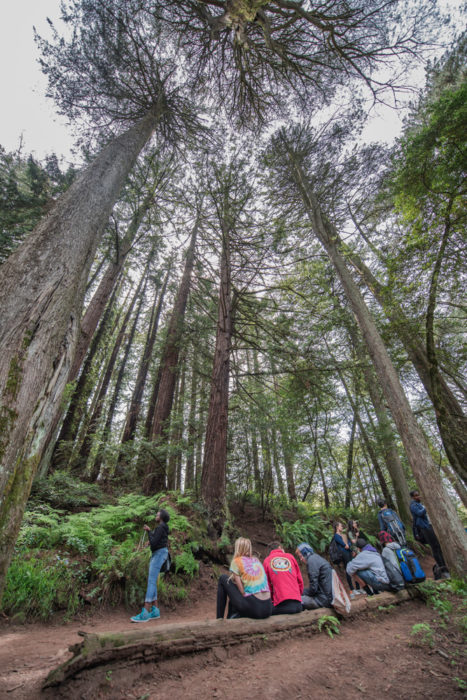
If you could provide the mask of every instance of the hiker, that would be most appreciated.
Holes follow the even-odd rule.
[[[413,518],[413,533],[416,540],[422,543],[430,546],[434,558],[438,567],[444,572],[448,571],[442,552],[440,544],[429,519],[427,513],[426,508],[422,505],[420,496],[418,490],[413,490],[409,493],[412,499],[410,506],[410,510]]]
[[[265,571],[259,559],[252,556],[252,545],[249,539],[240,537],[236,540],[233,558],[230,567],[231,575],[224,574],[219,577],[217,596],[217,611],[216,615],[218,619],[223,619],[227,600],[229,601],[227,618],[240,617],[246,617],[260,619],[269,617],[272,613],[272,607],[271,596]]]
[[[381,554],[382,559],[388,576],[391,589],[397,591],[405,587],[405,582],[399,566],[398,558],[395,551],[401,549],[401,545],[397,542],[395,542],[389,533],[383,530],[378,533],[378,535],[380,542],[383,547]]]
[[[136,623],[141,622],[146,622],[160,617],[160,611],[157,605],[157,582],[161,568],[168,556],[168,541],[169,529],[167,524],[170,519],[169,513],[165,509],[160,509],[156,515],[155,521],[158,526],[152,531],[146,523],[143,528],[148,534],[148,544],[151,548],[152,555],[150,560],[149,567],[147,588],[144,605],[140,614],[130,618],[132,622]]]
[[[380,531],[384,531],[389,532],[393,540],[398,542],[402,547],[406,546],[405,526],[395,510],[388,508],[386,500],[382,497],[377,499],[377,504],[380,510],[377,515],[378,517],[379,527]]]
[[[351,544],[348,539],[346,534],[344,532],[344,525],[339,521],[335,521],[333,524],[334,534],[333,538],[339,550],[341,557],[340,561],[342,561],[344,565],[344,569],[346,570],[347,565],[351,560],[353,555],[352,553]],[[354,584],[351,577],[346,573],[347,582],[351,592],[354,591]],[[359,590],[360,586],[358,584],[355,590]],[[338,563],[335,560],[334,563]]]
[[[309,586],[303,590],[301,601],[305,609],[315,609],[321,607],[330,607],[333,599],[332,584],[332,567],[324,558],[314,552],[313,548],[307,543],[303,542],[298,545],[296,551],[296,556],[302,563],[306,564],[309,577]]]
[[[302,611],[302,595],[304,587],[300,569],[295,559],[292,555],[285,552],[280,542],[272,542],[269,546],[269,554],[266,558],[263,563],[272,597],[273,606],[272,615],[285,614],[294,614]]]
[[[356,542],[359,537],[364,538],[362,539],[367,539],[366,535],[360,528],[358,521],[354,520],[348,520],[348,530],[347,535],[349,544],[352,552],[356,551]]]
[[[369,594],[390,590],[389,579],[381,556],[373,546],[368,544],[366,540],[360,538],[356,541],[359,552],[356,557],[347,564],[346,572],[355,582],[360,584],[365,592]]]

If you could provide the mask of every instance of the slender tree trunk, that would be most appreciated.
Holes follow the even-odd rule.
[[[167,336],[160,365],[160,377],[152,427],[150,435],[150,439],[157,445],[163,444],[167,438],[167,430],[173,403],[180,349],[180,343],[183,331],[185,312],[189,294],[192,273],[194,264],[196,240],[199,226],[199,217],[197,217],[192,233],[189,247],[187,252],[184,272],[176,298],[168,329]],[[147,495],[163,490],[165,485],[166,475],[166,462],[163,457],[152,456],[148,459],[143,486],[143,491]]]
[[[80,450],[80,462],[84,465],[87,461],[90,455],[93,442],[98,431],[106,397],[110,384],[118,356],[126,334],[128,333],[126,355],[127,357],[136,329],[144,298],[147,281],[147,268],[141,278],[130,305],[126,313],[117,336],[106,368],[95,408],[90,421],[86,435]],[[92,482],[96,480],[100,469],[101,460],[99,457],[95,462],[90,471],[90,475],[89,480]],[[127,330],[137,299],[139,302],[129,334]],[[120,384],[124,373],[120,370]],[[111,405],[109,412],[112,417],[113,410]],[[122,365],[124,369],[125,356]],[[105,441],[105,434],[103,438]]]
[[[226,473],[228,418],[228,398],[232,328],[231,264],[230,259],[230,234],[225,224],[222,229],[222,248],[217,328],[206,433],[203,465],[201,479],[201,497],[208,510],[213,534],[221,535],[226,515]]]
[[[193,361],[191,373],[190,398],[190,403],[188,423],[188,435],[187,456],[185,472],[185,482],[184,486],[185,490],[193,489],[195,480],[194,467],[196,435],[197,433],[196,416],[197,394],[198,372],[196,351],[193,351]]]
[[[346,257],[358,272],[391,321],[394,329],[403,344],[434,407],[439,431],[448,458],[453,468],[460,477],[467,483],[467,442],[465,438],[467,431],[467,419],[458,400],[444,379],[438,367],[437,362],[429,358],[421,340],[388,288],[379,282],[358,255],[351,251],[345,250]],[[442,259],[444,248],[440,248],[438,259]],[[341,245],[337,233],[334,237],[336,244]],[[437,272],[435,267],[434,278],[436,291]],[[427,321],[430,325],[430,316],[428,312]]]
[[[159,298],[156,306],[157,290],[151,312],[151,316],[146,341],[137,376],[121,440],[122,445],[134,439],[137,423],[139,416],[146,382],[149,369],[150,360],[152,355],[157,334],[161,311],[170,273],[170,267],[169,267],[159,294]]]
[[[295,179],[303,200],[315,234],[327,253],[335,268],[361,331],[393,417],[404,445],[409,462],[423,496],[439,540],[443,543],[443,548],[446,560],[453,573],[463,576],[467,569],[467,536],[435,465],[425,438],[413,414],[391,360],[363,298],[348,270],[344,260],[336,245],[337,233],[332,225],[324,219],[316,197],[305,177],[304,173],[294,154],[291,154],[291,164]]]
[[[45,439],[66,385],[79,333],[79,323],[88,273],[99,241],[113,206],[138,155],[156,127],[157,115],[152,111],[141,120],[106,146],[95,160],[75,181],[35,230],[1,267],[0,305],[2,315],[0,325],[0,373],[1,421],[0,454],[0,596],[34,475],[40,460]]]
[[[354,445],[356,425],[356,415],[354,412],[352,423],[349,444],[348,449],[347,462],[346,481],[346,485],[344,507],[348,509],[350,507],[351,493],[351,487],[353,467],[354,449]]]
[[[276,434],[274,427],[271,431],[272,454],[274,467],[278,484],[278,489],[280,494],[283,495],[285,494],[284,482],[282,476],[280,465]]]

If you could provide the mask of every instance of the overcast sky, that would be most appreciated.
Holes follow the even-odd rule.
[[[58,19],[60,0],[3,0],[2,19],[0,26],[0,93],[2,97],[2,109],[0,113],[0,144],[8,151],[16,150],[23,136],[23,153],[33,152],[40,160],[48,153],[54,152],[68,161],[72,160],[71,151],[73,138],[65,120],[56,114],[53,101],[45,98],[46,81],[37,63],[38,53],[33,37],[33,25],[41,35],[48,35],[47,16],[54,21]],[[387,110],[377,119],[373,119],[364,132],[367,140],[383,140],[390,143],[400,131],[401,119],[395,112]],[[464,0],[439,0],[441,6],[459,16]]]

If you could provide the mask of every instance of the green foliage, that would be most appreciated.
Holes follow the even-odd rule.
[[[321,617],[318,621],[318,629],[320,632],[324,629],[328,635],[332,638],[336,635],[340,633],[340,621],[334,616],[330,615],[326,615]]]
[[[95,506],[105,502],[107,499],[97,484],[90,484],[80,481],[73,477],[68,473],[60,471],[56,471],[51,476],[44,478],[35,480],[31,492],[30,500],[28,504],[28,508],[36,508],[38,504],[45,503],[49,504],[55,508],[61,508],[71,510],[91,506]]]
[[[35,550],[30,553],[15,557],[7,573],[5,589],[2,602],[4,611],[11,615],[20,614],[31,618],[48,619],[56,610],[65,610],[67,618],[76,612],[80,604],[78,596],[78,587],[81,581],[82,573],[81,569],[66,558],[54,553]]]
[[[411,642],[412,645],[421,646],[425,646],[427,645],[432,648],[434,646],[434,642],[433,631],[429,624],[430,623],[418,623],[413,625],[411,632],[411,636],[415,638]]]
[[[288,522],[284,522],[276,524],[276,530],[283,544],[289,549],[295,549],[300,542],[307,542],[316,550],[320,552],[324,551],[332,537],[332,533],[327,522],[323,520],[318,516],[311,516],[307,521],[298,520],[292,523]]]
[[[112,504],[108,503],[85,512],[69,513],[45,503],[40,503],[26,513],[17,543],[15,557],[12,564],[7,596],[4,600],[4,611],[15,612],[14,592],[19,580],[24,579],[25,592],[19,595],[20,602],[30,597],[26,614],[45,618],[60,607],[56,601],[71,587],[74,593],[65,609],[72,615],[78,604],[77,594],[81,588],[89,602],[116,604],[122,602],[129,606],[139,605],[146,586],[150,549],[144,534],[144,546],[140,547],[143,523],[153,527],[156,513],[163,506],[170,514],[170,548],[174,566],[166,581],[161,575],[160,602],[169,603],[186,598],[185,584],[197,574],[199,565],[194,556],[203,538],[202,527],[192,522],[197,519],[201,522],[201,515],[190,512],[190,499],[171,494],[173,502],[181,501],[181,506],[190,516],[180,514],[164,494],[148,497],[128,493]],[[53,582],[49,596],[47,592],[48,581]],[[68,482],[60,476],[57,482],[62,485]],[[36,553],[30,560],[32,547]],[[49,553],[53,548],[57,551],[56,555]]]

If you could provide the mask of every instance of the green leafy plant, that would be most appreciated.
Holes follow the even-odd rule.
[[[412,645],[421,646],[429,646],[431,649],[434,645],[434,638],[433,631],[429,624],[430,623],[418,623],[413,625],[411,632],[411,636],[415,638],[412,642]]]
[[[318,629],[320,632],[324,629],[328,635],[332,638],[336,635],[340,633],[340,621],[334,616],[330,615],[326,615],[321,617],[318,621]]]

